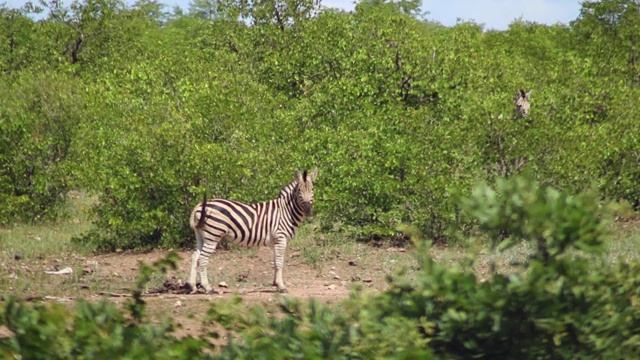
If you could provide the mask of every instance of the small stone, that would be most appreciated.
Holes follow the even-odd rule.
[[[340,280],[340,276],[338,275],[334,275],[334,279],[336,280]]]
[[[22,255],[21,253],[18,253],[14,254],[14,259],[16,260],[20,260],[22,259]]]
[[[350,260],[348,263],[348,265],[353,266],[357,266],[357,262],[353,260]]]
[[[373,282],[371,281],[373,280],[369,278],[366,278],[362,279],[362,282],[369,283]]]
[[[334,290],[338,287],[334,284],[332,284],[326,287],[330,290]]]
[[[116,272],[112,272],[112,274],[111,275],[115,277],[119,277],[119,274]]]
[[[17,279],[18,277],[16,273],[12,273],[8,275],[8,278],[11,279]]]
[[[73,273],[73,272],[72,268],[68,267],[64,267],[66,268],[56,271],[45,271],[46,274],[53,275],[68,275]]]
[[[119,248],[117,248],[115,252],[118,253],[122,253],[123,251],[123,249]]]
[[[179,300],[177,301],[176,302],[173,307],[176,308],[182,307],[183,306],[181,301]]]
[[[335,267],[333,266],[332,265],[331,270],[335,270]]]
[[[93,273],[93,269],[92,269],[89,267],[84,267],[83,270],[83,275],[88,275]]]
[[[219,283],[218,286],[223,288],[227,288],[229,287],[227,283],[223,281]]]

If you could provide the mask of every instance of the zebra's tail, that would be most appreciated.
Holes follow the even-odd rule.
[[[205,192],[201,207],[200,213],[200,217],[196,225],[196,228],[199,229],[203,228],[206,220],[206,202],[207,202],[206,198],[206,194]]]

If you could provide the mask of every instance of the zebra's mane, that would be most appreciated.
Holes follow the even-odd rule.
[[[290,197],[294,190],[298,184],[298,179],[294,179],[291,181],[281,189],[278,198],[285,198]]]

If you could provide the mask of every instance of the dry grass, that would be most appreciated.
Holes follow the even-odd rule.
[[[59,222],[33,225],[19,225],[8,228],[0,228],[0,261],[6,261],[11,259],[36,260],[68,253],[88,254],[91,250],[79,246],[70,242],[73,237],[85,232],[91,228],[91,224],[88,219],[87,211],[96,199],[79,192],[72,192],[69,196],[69,202],[64,210],[65,216]]]
[[[636,262],[640,260],[640,221],[634,221],[617,224],[612,231],[612,235],[607,247],[607,258],[610,263],[618,261],[631,262]]]

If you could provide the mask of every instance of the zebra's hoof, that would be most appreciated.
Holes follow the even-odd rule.
[[[182,288],[185,294],[186,293],[192,294],[197,292],[197,287],[192,286],[190,283],[185,283],[182,287]]]
[[[282,293],[288,293],[287,289],[286,288],[282,288],[277,290],[279,291],[277,292]]]

